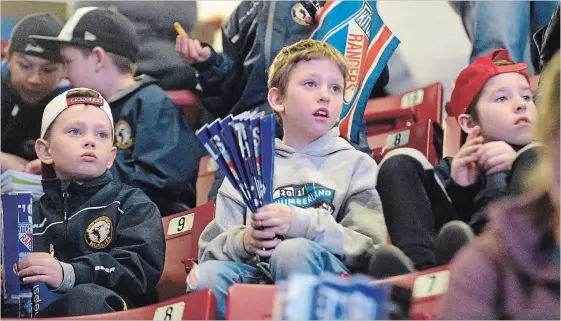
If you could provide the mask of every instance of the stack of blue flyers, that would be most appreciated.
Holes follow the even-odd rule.
[[[274,318],[286,320],[384,320],[389,318],[390,284],[372,284],[373,279],[363,275],[354,275],[350,277],[343,277],[327,273],[320,276],[294,274],[290,276],[288,280],[281,282],[276,298]]]
[[[245,112],[237,116],[228,115],[223,119],[217,119],[210,124],[206,124],[196,132],[199,139],[218,165],[219,169],[243,197],[245,203],[252,213],[256,213],[257,209],[272,202],[272,189],[274,157],[275,122],[275,116],[272,114],[265,116],[263,112]]]

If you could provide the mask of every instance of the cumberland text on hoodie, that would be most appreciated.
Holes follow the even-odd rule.
[[[380,200],[375,184],[375,174],[378,166],[372,158],[352,147],[347,141],[340,137],[338,128],[335,128],[299,151],[277,139],[276,144],[274,168],[273,195],[274,202],[292,206],[292,222],[286,238],[305,238],[316,242],[335,255],[351,269],[358,266],[357,259],[367,250],[378,244],[385,243],[387,233]],[[249,264],[255,258],[244,250],[243,236],[251,221],[252,213],[246,208],[241,196],[228,180],[224,180],[217,197],[215,218],[204,230],[199,241],[199,262],[211,260],[233,261]]]

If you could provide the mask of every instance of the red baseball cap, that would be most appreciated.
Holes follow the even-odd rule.
[[[529,81],[529,77],[526,71],[527,63],[517,63],[513,61],[506,49],[497,49],[490,52],[486,55],[478,58],[461,72],[456,80],[454,89],[451,95],[451,100],[446,109],[449,115],[456,117],[466,112],[469,106],[484,86],[488,79],[499,74],[515,72],[521,74]],[[500,59],[514,63],[512,65],[498,66],[493,62]]]

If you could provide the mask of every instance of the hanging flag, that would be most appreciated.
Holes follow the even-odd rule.
[[[339,128],[342,135],[350,141],[358,144],[359,131],[368,99],[375,83],[400,42],[384,23],[377,12],[376,1],[362,0],[364,1],[326,1],[319,14],[317,23],[310,38],[325,42],[335,47],[347,58],[349,65],[349,74],[344,95],[344,105],[340,116]],[[303,5],[308,8],[318,7],[314,1],[302,1]]]

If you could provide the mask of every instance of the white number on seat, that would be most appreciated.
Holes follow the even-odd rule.
[[[406,130],[398,132],[399,133],[392,134],[388,136],[386,141],[385,148],[389,149],[405,145],[407,145],[409,141],[410,131],[410,129],[406,129]]]
[[[414,283],[412,297],[416,299],[437,295],[444,293],[448,290],[449,279],[450,277],[450,272],[447,270],[432,273],[419,276],[415,279]]]
[[[191,229],[193,225],[195,213],[191,213],[185,215],[174,218],[170,220],[167,235],[172,235],[191,230]]]
[[[179,302],[177,303],[161,307],[156,309],[153,320],[182,320],[185,304],[184,302]]]
[[[402,97],[401,104],[401,108],[404,109],[413,107],[418,105],[422,103],[424,98],[424,89],[420,89],[403,95]]]

